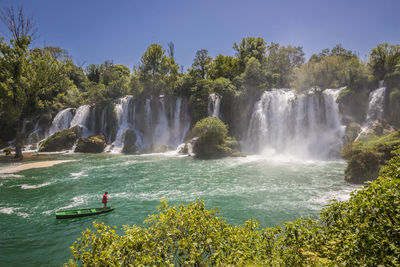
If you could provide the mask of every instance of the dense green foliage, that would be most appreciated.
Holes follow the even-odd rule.
[[[233,138],[227,136],[228,132],[227,126],[219,119],[213,116],[205,118],[196,123],[192,131],[194,136],[198,138],[195,142],[193,149],[193,151],[198,158],[206,159],[213,158],[217,158],[231,155],[238,147],[237,141]]]
[[[87,229],[71,248],[73,257],[67,265],[74,266],[81,264],[88,266],[115,266],[142,265],[146,266],[183,265],[199,266],[216,265],[289,266],[396,266],[400,264],[400,146],[387,166],[381,170],[379,179],[352,193],[350,199],[344,202],[332,201],[322,212],[319,219],[300,219],[272,228],[259,228],[257,220],[249,220],[244,225],[232,226],[218,215],[218,209],[207,210],[203,201],[199,200],[187,205],[170,206],[162,199],[158,214],[150,215],[145,222],[146,227],[124,225],[122,235],[117,234],[116,230],[101,223],[94,222],[94,229]]]
[[[363,141],[358,141],[346,144],[343,148],[342,153],[342,157],[347,160],[347,166],[345,172],[345,179],[350,182],[357,183],[361,183],[373,180],[378,177],[379,170],[392,156],[391,152],[395,146],[400,145],[400,131],[398,131],[382,136],[377,136],[373,135]]]

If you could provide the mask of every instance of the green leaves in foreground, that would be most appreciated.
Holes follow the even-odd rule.
[[[115,230],[103,224],[94,222],[94,230],[87,229],[71,248],[73,257],[67,264],[73,266],[80,264],[87,266],[155,266],[177,265],[203,266],[210,265],[298,266],[375,266],[379,265],[398,266],[400,257],[400,147],[398,147],[388,165],[381,170],[381,176],[369,185],[353,193],[347,202],[334,201],[322,212],[319,220],[301,219],[286,223],[281,227],[259,229],[257,220],[249,220],[242,226],[234,226],[227,224],[223,218],[219,217],[217,209],[207,210],[203,201],[199,200],[187,205],[169,206],[166,201],[162,199],[158,214],[152,215],[145,221],[147,227],[123,226],[125,233],[121,235],[116,234]]]

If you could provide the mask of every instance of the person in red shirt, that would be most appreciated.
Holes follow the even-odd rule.
[[[104,210],[105,208],[106,210],[107,204],[107,202],[109,199],[107,195],[108,195],[108,192],[104,192],[106,193],[104,194],[102,200]]]

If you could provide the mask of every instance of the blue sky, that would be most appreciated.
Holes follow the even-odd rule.
[[[115,64],[123,64],[131,68],[140,63],[140,57],[150,44],[157,43],[166,48],[168,42],[172,41],[175,45],[176,61],[185,68],[191,65],[196,51],[200,49],[208,49],[210,55],[214,57],[219,54],[234,55],[233,44],[248,36],[260,36],[268,43],[275,42],[285,45],[303,46],[307,58],[325,48],[331,48],[338,43],[347,49],[358,52],[361,58],[365,58],[371,49],[381,42],[400,44],[400,21],[399,16],[400,0],[338,0],[332,1],[318,0],[240,0],[149,0],[145,1],[107,0],[0,0],[0,6],[11,5],[23,5],[26,13],[34,16],[39,32],[39,36],[33,46],[49,45],[62,47],[68,51],[77,64],[100,64],[106,60],[113,60]],[[5,28],[1,26],[2,33]]]

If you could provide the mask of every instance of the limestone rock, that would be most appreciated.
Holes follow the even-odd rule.
[[[75,152],[90,153],[99,153],[103,152],[104,148],[106,147],[106,143],[104,135],[100,135],[96,136],[91,136],[87,138],[80,138],[78,142],[76,147]]]
[[[46,139],[40,144],[39,152],[53,152],[66,150],[70,150],[81,135],[82,131],[82,129],[80,126],[76,126],[71,128],[57,132],[50,136]]]

